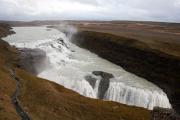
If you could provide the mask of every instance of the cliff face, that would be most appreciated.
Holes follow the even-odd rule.
[[[167,94],[174,109],[180,112],[180,103],[179,105],[180,97],[180,59],[176,57],[165,54],[161,52],[150,49],[147,45],[138,41],[134,39],[126,38],[109,34],[89,31],[78,32],[74,37],[74,43],[75,43],[81,47],[85,48],[114,63],[121,66],[122,67],[126,70],[146,79],[152,82],[157,85],[164,90]]]

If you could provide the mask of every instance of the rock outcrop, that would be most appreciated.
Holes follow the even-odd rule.
[[[151,114],[152,114],[151,120],[180,120],[180,116],[178,115],[177,114],[173,109],[167,109],[163,108],[155,107]]]
[[[0,38],[5,37],[10,34],[14,34],[14,30],[13,32],[12,29],[9,25],[4,23],[0,23]]]
[[[19,66],[29,72],[35,75],[36,75],[41,71],[44,69],[48,62],[48,60],[46,56],[46,53],[43,51],[39,49],[31,49],[23,48],[25,49],[20,49],[19,52],[20,52],[19,61]]]
[[[97,79],[91,76],[92,75],[89,75],[85,76],[85,78],[92,87],[94,90],[95,86]]]
[[[103,99],[105,94],[109,87],[110,78],[113,78],[114,76],[112,74],[100,71],[96,71],[92,72],[92,73],[97,76],[101,76],[102,78],[100,81],[98,89],[98,98]]]
[[[112,74],[101,71],[93,71],[92,74],[96,76],[100,76],[101,78],[99,82],[98,89],[98,96],[96,96],[100,99],[104,99],[104,96],[107,91],[109,87],[110,81],[110,79],[114,77]],[[89,76],[85,76],[85,78],[93,88],[94,90],[97,80],[97,79],[92,76],[88,75]]]

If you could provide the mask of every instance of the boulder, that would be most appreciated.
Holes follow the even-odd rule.
[[[94,90],[95,86],[97,79],[90,75],[86,75],[88,76],[85,76],[85,78],[92,87]]]
[[[93,71],[92,73],[97,76],[101,76],[102,77],[99,84],[98,91],[98,98],[103,99],[105,94],[109,87],[109,85],[110,79],[114,77],[112,74],[100,71]]]
[[[152,112],[152,115],[151,120],[180,120],[180,116],[172,109],[163,108],[155,107]]]

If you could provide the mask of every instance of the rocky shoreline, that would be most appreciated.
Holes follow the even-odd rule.
[[[122,67],[126,70],[139,76],[142,77],[155,84],[164,90],[168,96],[173,107],[179,114],[180,112],[180,88],[180,59],[173,56],[168,55],[161,52],[149,49],[148,50],[148,46],[142,44],[133,39],[121,37],[109,34],[89,31],[82,31],[80,32],[79,32],[73,36],[73,42],[79,46],[83,48],[85,48],[110,61]]]

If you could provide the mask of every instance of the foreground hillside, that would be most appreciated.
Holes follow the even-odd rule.
[[[54,83],[41,79],[32,76],[25,72],[21,70],[17,69],[17,75],[21,80],[21,82],[23,86],[21,90],[22,91],[20,97],[19,97],[24,107],[25,111],[27,111],[30,117],[36,120],[43,120],[47,119],[48,120],[53,118],[53,120],[92,120],[96,119],[103,120],[119,120],[123,119],[128,120],[145,120],[149,118],[149,113],[148,111],[143,109],[130,107],[116,103],[111,102],[107,102],[99,100],[95,100],[84,97],[74,92]],[[133,116],[133,118],[132,118],[128,116]]]
[[[15,49],[11,47],[5,42],[1,40],[0,41],[0,120],[15,120],[20,119],[17,114],[15,109],[11,101],[11,97],[14,92],[16,88],[16,82],[11,79],[9,71],[9,68],[13,67],[13,65],[16,60],[16,49]]]
[[[18,100],[20,104],[24,110],[29,116],[33,120],[150,120],[150,111],[146,110],[142,108],[135,107],[131,107],[124,105],[118,103],[92,99],[84,97],[72,91],[67,89],[62,86],[46,80],[38,78],[27,72],[19,67],[19,53],[18,49],[8,45],[9,44],[1,40],[0,41],[0,97],[0,120],[16,120],[21,119],[16,112],[15,108],[12,103],[11,97],[14,92],[16,88],[16,81],[11,78],[10,74],[10,70],[14,69],[16,77],[20,80],[20,92],[18,96]],[[9,27],[1,27],[7,31],[2,34],[2,36],[9,34]]]

